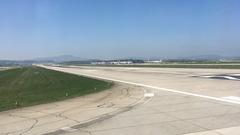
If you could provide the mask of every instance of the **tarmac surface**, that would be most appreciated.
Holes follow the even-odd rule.
[[[232,79],[225,79],[202,77],[205,76],[239,76],[240,70],[216,69],[196,69],[140,68],[106,67],[82,67],[72,66],[70,67],[44,67],[51,69],[81,75],[118,82],[113,89],[98,93],[65,101],[44,105],[30,107],[18,110],[13,110],[0,113],[0,134],[38,134],[55,135],[59,134],[72,135],[240,135],[240,81]]]
[[[6,67],[0,67],[0,71],[6,70],[8,68]]]
[[[71,126],[78,127],[85,126],[89,124],[93,123],[110,118],[119,113],[127,111],[148,99],[143,97],[144,93],[144,90],[137,86],[116,84],[112,89],[101,92],[67,100],[46,104],[29,107],[1,112],[0,113],[0,135],[33,135],[46,134],[50,132],[53,132],[57,134],[61,133],[65,133],[65,131],[75,131],[69,127]]]

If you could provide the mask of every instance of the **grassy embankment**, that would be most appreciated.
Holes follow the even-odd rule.
[[[69,74],[50,70],[38,67],[25,67],[23,68],[10,69],[5,71],[0,71],[0,111],[29,106],[46,103],[63,100],[66,99],[84,95],[91,93],[98,92],[109,88],[113,85],[112,83],[99,80],[92,79],[76,75]]]

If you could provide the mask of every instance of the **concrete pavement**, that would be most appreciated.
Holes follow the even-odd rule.
[[[115,89],[87,96],[50,104],[31,107],[18,110],[13,110],[0,113],[1,120],[0,123],[0,134],[37,134],[56,135],[60,134],[73,135],[166,135],[239,135],[240,123],[240,101],[237,100],[240,95],[239,90],[240,86],[239,81],[204,78],[199,77],[205,75],[230,74],[239,74],[240,70],[194,69],[172,69],[150,68],[126,68],[82,67],[44,67],[54,70],[76,74],[111,80],[120,82]],[[225,98],[227,97],[236,97],[234,98]]]
[[[141,88],[134,86],[116,84],[112,89],[101,92],[98,93],[58,102],[40,105],[18,109],[2,112],[0,112],[0,135],[34,135],[45,134],[51,132],[60,131],[63,133],[70,130],[69,127],[74,126],[79,126],[83,125],[87,123],[96,122],[100,120],[108,119],[107,115],[114,115],[120,112],[128,111],[138,104],[148,99],[143,96],[145,91]]]
[[[239,70],[229,70],[185,69],[166,69],[132,68],[106,68],[84,67],[58,68],[54,67],[55,70],[95,77],[100,77],[112,80],[146,85],[165,89],[152,89],[153,92],[151,100],[129,111],[125,112],[105,121],[98,122],[88,126],[79,128],[75,127],[76,131],[64,134],[78,135],[76,134],[107,135],[134,135],[132,134],[144,135],[148,134],[155,135],[217,135],[239,135],[240,117],[240,110],[239,101],[233,102],[226,100],[213,100],[216,99],[223,99],[223,97],[233,96],[238,97],[239,95],[240,81],[211,79],[198,77],[195,76],[222,74],[236,74],[240,72]],[[185,94],[184,92],[190,93],[204,96],[202,97]],[[177,91],[168,91],[168,89],[175,90]],[[184,93],[177,93],[179,91]],[[212,97],[213,99],[209,98],[207,97]]]

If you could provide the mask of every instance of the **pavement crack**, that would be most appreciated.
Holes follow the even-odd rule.
[[[30,128],[29,128],[23,132],[18,135],[22,135],[30,131],[36,126],[39,121],[36,119],[35,120],[35,121]]]
[[[64,115],[64,112],[60,113],[56,116],[67,120],[73,121],[77,123],[80,123],[80,121],[73,119],[70,118]]]
[[[125,107],[123,107],[115,111],[101,115],[97,117],[90,119],[83,123],[78,125],[73,126],[72,128],[77,129],[81,129],[85,127],[87,127],[96,123],[98,123],[104,121],[113,117],[117,115],[131,110],[139,105],[144,103],[144,101],[146,98],[147,97],[143,97],[137,101],[136,102],[129,105]]]
[[[87,133],[90,135],[93,135],[91,131],[87,130],[80,129],[82,130],[79,130]]]
[[[15,117],[27,119],[35,121],[34,122],[29,128],[25,129],[26,130],[22,132],[18,134],[21,135],[22,135],[32,130],[37,124],[39,122],[38,119],[34,118],[31,118],[24,116],[17,115],[9,114],[10,117]],[[8,132],[8,134],[9,134],[9,133]]]

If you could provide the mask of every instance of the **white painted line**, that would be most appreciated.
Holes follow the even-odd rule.
[[[137,70],[141,68],[124,68],[122,69],[133,70]]]
[[[235,101],[239,101],[240,103],[240,97],[233,96],[230,96],[226,97],[222,97],[222,98]]]
[[[216,76],[201,76],[207,78],[215,77]]]
[[[234,101],[221,98],[208,96],[197,94],[192,93],[188,92],[181,91],[177,90],[170,89],[157,87],[155,86],[148,85],[132,82],[131,82],[120,80],[109,78],[101,77],[93,75],[83,74],[81,72],[81,75],[88,76],[90,77],[102,79],[112,81],[123,83],[130,84],[134,85],[141,86],[154,89],[170,92],[186,95],[198,97],[203,98],[219,101],[230,103],[236,104],[240,104],[240,102],[238,101]]]
[[[201,76],[204,77],[208,78],[219,77],[224,78],[230,80],[240,80],[240,79],[230,76]]]
[[[202,98],[209,99],[217,101],[228,102],[226,103],[240,104],[240,102],[236,101],[234,101],[222,98],[208,96],[197,94],[192,93],[188,92],[181,91],[177,90],[170,89],[158,87],[144,84],[132,82],[126,81],[110,78],[102,77],[94,75],[85,74],[83,73],[79,73],[79,75],[80,75],[96,78],[106,80],[118,82],[123,83],[130,84],[134,85],[141,86],[145,87],[159,90],[164,91],[176,93],[186,95],[198,97]],[[66,72],[68,71],[61,70],[61,71],[69,73],[72,73],[70,72]],[[55,69],[51,68],[49,69],[53,69],[53,70]],[[46,68],[48,68],[47,66]],[[65,69],[67,69],[66,67]],[[72,74],[74,74],[73,72]]]
[[[68,131],[69,132],[73,132],[78,130],[76,129],[74,129],[70,127],[65,127],[61,128],[61,130]]]
[[[219,77],[223,77],[230,80],[240,80],[240,79],[234,77],[228,76],[221,76]]]
[[[97,70],[90,70],[84,69],[84,71],[91,72],[95,72]]]
[[[146,93],[145,92],[144,97],[154,97],[154,93]]]

